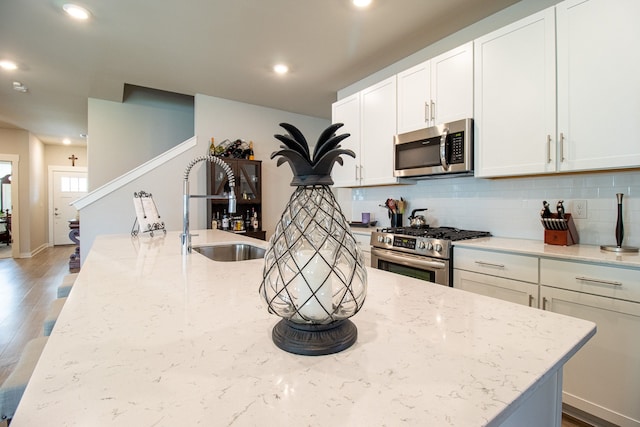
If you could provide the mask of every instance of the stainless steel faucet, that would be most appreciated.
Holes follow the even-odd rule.
[[[190,162],[185,170],[183,182],[183,232],[181,235],[181,251],[183,255],[191,253],[191,239],[192,235],[189,232],[189,202],[190,198],[221,199],[229,199],[229,205],[228,210],[230,214],[236,212],[236,198],[234,190],[235,184],[235,178],[230,166],[220,158],[210,155],[205,155],[195,158]],[[206,161],[217,164],[222,167],[227,175],[230,191],[228,196],[220,195],[189,195],[189,175],[193,166],[202,161]]]

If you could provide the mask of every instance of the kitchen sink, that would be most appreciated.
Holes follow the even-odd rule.
[[[259,247],[244,243],[234,243],[232,244],[219,244],[193,247],[194,250],[214,261],[229,262],[241,261],[264,258],[266,250]]]

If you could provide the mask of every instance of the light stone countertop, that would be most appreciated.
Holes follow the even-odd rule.
[[[601,250],[600,246],[579,244],[568,246],[563,246],[546,244],[542,241],[511,238],[489,237],[454,242],[454,247],[462,247],[502,251],[513,253],[568,260],[607,264],[616,266],[640,268],[640,255],[637,253],[618,253]]]
[[[593,323],[429,283],[367,267],[369,289],[363,309],[352,318],[358,329],[358,339],[354,346],[338,354],[316,357],[293,355],[276,348],[271,339],[271,330],[280,318],[269,314],[258,294],[264,260],[229,263],[214,262],[197,253],[181,257],[178,231],[163,236],[98,236],[93,245],[33,375],[11,427],[55,425],[82,426],[180,426],[202,425],[355,426],[409,425],[432,426],[498,426],[575,353],[596,331]],[[204,230],[193,242],[260,241],[220,231]]]

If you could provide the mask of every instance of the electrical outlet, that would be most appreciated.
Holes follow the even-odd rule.
[[[573,208],[571,212],[573,218],[576,219],[583,219],[587,218],[587,201],[585,200],[574,200],[573,203]]]

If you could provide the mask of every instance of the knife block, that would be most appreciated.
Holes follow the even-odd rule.
[[[565,218],[563,219],[558,218],[557,214],[552,214],[551,221],[545,221],[545,218],[541,219],[544,229],[544,243],[554,245],[568,246],[579,243],[579,238],[575,224],[570,213],[565,213]],[[554,229],[554,227],[562,228],[564,229]]]

